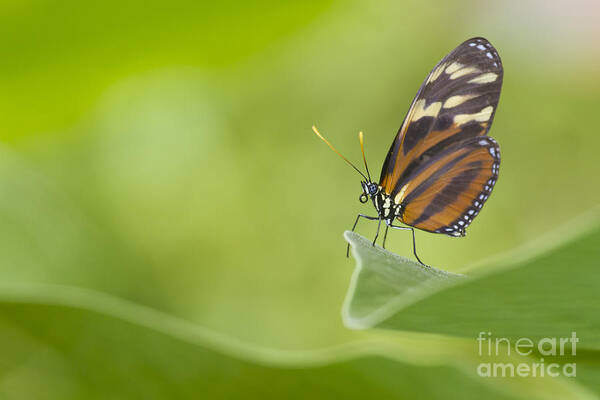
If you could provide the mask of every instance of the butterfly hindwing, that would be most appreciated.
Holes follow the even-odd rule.
[[[419,90],[399,131],[388,153],[381,172],[380,185],[386,193],[395,196],[410,180],[415,170],[447,148],[471,138],[486,135],[492,122],[498,103],[503,77],[502,64],[497,52],[487,40],[482,38],[474,38],[466,41],[460,45],[439,62],[430,73]]]
[[[400,217],[404,223],[429,232],[442,233],[454,236],[464,236],[465,229],[472,221],[488,198],[497,180],[500,161],[500,148],[493,138],[483,136],[465,140],[447,148],[418,168],[413,177],[396,196],[395,202],[406,204]]]

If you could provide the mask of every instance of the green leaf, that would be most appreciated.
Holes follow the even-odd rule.
[[[473,271],[470,278],[424,267],[379,248],[373,248],[368,240],[349,232],[345,233],[358,263],[343,311],[344,322],[351,328],[364,328],[376,326],[396,330],[411,330],[476,338],[479,332],[492,332],[493,336],[514,339],[527,337],[535,341],[547,337],[569,337],[575,331],[580,341],[577,347],[595,350],[600,349],[600,309],[598,260],[600,256],[600,230],[597,223],[599,213],[597,208],[585,218],[592,227],[574,239],[533,258],[517,260],[512,265],[481,267]]]
[[[490,380],[482,380],[460,368],[431,361],[431,357],[422,357],[419,363],[403,361],[394,346],[378,341],[367,341],[314,351],[280,351],[249,346],[221,336],[188,322],[94,291],[55,285],[3,285],[0,289],[0,352],[2,356],[0,367],[0,397],[5,398],[42,398],[46,399],[105,398],[117,399],[212,398],[248,399],[253,398],[325,398],[363,399],[366,393],[376,398],[479,398],[502,399],[520,398]],[[542,385],[525,382],[521,388],[551,388],[563,398],[580,398],[581,391],[563,382],[541,381]],[[437,384],[429,384],[433,375]],[[453,364],[461,364],[458,356]]]
[[[373,246],[369,240],[353,232],[346,231],[344,235],[346,239],[352,246],[352,252],[357,262],[356,268],[351,281],[348,295],[344,304],[342,313],[344,322],[347,327],[358,329],[372,327],[380,321],[390,317],[390,312],[401,308],[433,293],[468,279],[465,275],[457,274],[444,271],[431,267],[427,268],[416,262],[392,253],[378,246]]]

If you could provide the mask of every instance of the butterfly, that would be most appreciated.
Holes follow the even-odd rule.
[[[377,216],[358,214],[352,229],[354,231],[360,218],[378,221],[377,233],[373,242],[373,246],[378,238],[382,220],[385,224],[384,247],[389,228],[412,231],[413,251],[416,258],[422,265],[426,266],[417,255],[414,228],[429,232],[458,237],[465,236],[467,228],[478,214],[489,197],[498,178],[500,159],[500,149],[498,143],[487,135],[497,109],[503,78],[503,67],[496,49],[483,37],[475,37],[462,43],[441,60],[431,71],[418,91],[384,161],[378,185],[371,178],[365,156],[363,134],[359,132],[359,137],[366,175],[343,156],[313,127],[313,131],[333,150],[362,175],[360,202],[367,203],[370,199],[375,208]],[[394,224],[397,219],[403,226]]]

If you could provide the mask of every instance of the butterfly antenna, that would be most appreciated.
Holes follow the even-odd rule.
[[[358,168],[347,159],[330,144],[319,132],[315,126],[313,124],[312,129],[317,136],[322,140],[337,154],[345,161],[357,171],[363,178],[368,179]]]
[[[361,130],[359,133],[359,140],[360,142],[362,155],[368,178],[369,183],[370,182],[372,181],[371,179],[369,170],[367,164],[364,148],[364,144],[363,133]]]

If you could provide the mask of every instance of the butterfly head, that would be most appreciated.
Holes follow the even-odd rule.
[[[363,190],[363,194],[362,192],[358,200],[362,203],[366,203],[368,200],[373,198],[378,194],[379,190],[378,186],[374,183],[370,181],[361,181],[361,185]]]

